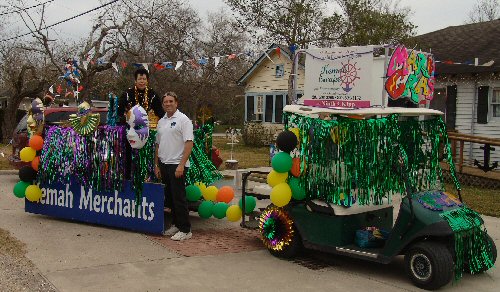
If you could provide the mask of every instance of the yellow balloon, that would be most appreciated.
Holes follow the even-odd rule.
[[[42,195],[41,189],[37,186],[39,185],[32,185],[28,186],[25,192],[25,196],[29,201],[33,202],[37,202],[41,199]]]
[[[30,162],[35,158],[36,154],[36,150],[30,147],[25,147],[20,151],[19,156],[20,154],[20,159],[25,162]]]
[[[290,186],[286,183],[281,183],[277,185],[271,190],[270,197],[270,198],[273,204],[279,207],[282,207],[286,205],[290,202],[292,196],[292,192]]]
[[[204,192],[204,189],[205,191],[207,187],[206,186],[203,182],[195,182],[194,185],[198,186],[202,193]]]
[[[290,128],[289,130],[294,133],[297,138],[298,143],[300,144],[300,130],[297,128]]]
[[[242,215],[242,211],[240,207],[237,205],[231,205],[226,211],[226,216],[228,220],[228,221],[235,222],[241,219]]]
[[[267,183],[272,187],[273,187],[281,183],[284,183],[288,177],[288,172],[283,173],[279,173],[274,170],[273,170],[268,174],[267,179]]]
[[[202,194],[205,200],[211,201],[215,202],[216,200],[217,195],[218,191],[217,187],[213,186],[210,186],[202,190]]]

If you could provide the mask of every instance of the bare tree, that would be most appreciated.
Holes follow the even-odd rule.
[[[500,0],[478,0],[469,13],[469,17],[466,23],[476,23],[480,22],[496,20],[500,17]]]

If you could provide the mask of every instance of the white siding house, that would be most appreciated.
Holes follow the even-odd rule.
[[[424,50],[433,52],[436,62],[436,79],[434,99],[431,103],[431,107],[445,111],[448,130],[454,130],[461,134],[473,135],[500,140],[500,19],[491,21],[450,27],[416,37],[413,44]],[[464,158],[470,162],[476,159],[482,163],[484,152],[480,147],[484,145],[475,143],[471,146],[468,142],[464,147]],[[495,151],[491,151],[491,162],[500,161],[500,147],[495,147]]]

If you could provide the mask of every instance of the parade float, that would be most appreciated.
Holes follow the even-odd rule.
[[[20,159],[31,164],[21,168],[19,172],[20,181],[15,185],[13,192],[18,198],[25,198],[25,208],[26,212],[150,233],[161,234],[164,229],[164,188],[154,173],[154,152],[157,120],[151,118],[141,103],[133,107],[127,113],[127,124],[120,124],[117,114],[119,98],[113,94],[109,94],[109,103],[106,124],[100,123],[100,115],[93,112],[89,104],[78,99],[78,91],[82,89],[78,84],[79,71],[76,61],[65,65],[66,74],[62,78],[73,91],[75,99],[80,102],[77,112],[71,115],[68,120],[59,124],[44,125],[44,106],[40,99],[34,99],[28,116],[29,145],[20,151]],[[234,197],[234,190],[208,186],[223,177],[211,161],[213,122],[206,121],[194,130],[194,144],[190,158],[191,166],[186,175],[187,199],[196,211],[199,207],[201,212],[213,214],[212,208],[205,207],[208,203],[203,201],[202,197],[208,197],[214,201],[210,207],[219,201],[227,201],[222,218],[226,217],[227,205]],[[228,213],[228,219],[239,220],[239,208]],[[127,151],[130,151],[130,163],[127,163]]]
[[[406,273],[416,286],[426,289],[438,289],[451,281],[460,279],[465,272],[474,274],[486,271],[494,265],[497,251],[494,241],[487,233],[480,215],[468,207],[461,196],[442,112],[426,108],[387,107],[388,100],[408,99],[417,105],[431,99],[434,83],[434,62],[432,55],[399,46],[395,48],[356,47],[306,50],[306,74],[305,95],[294,105],[287,105],[284,109],[285,131],[278,135],[276,143],[280,151],[272,159],[272,170],[268,175],[270,205],[259,215],[258,226],[264,246],[275,256],[289,258],[295,256],[300,249],[305,248],[387,264],[399,255],[404,255]],[[442,162],[447,162],[458,197],[445,190]],[[248,194],[246,184],[251,171],[243,176],[243,203]],[[393,199],[397,196],[401,204],[394,206]],[[399,210],[394,221],[393,214],[395,208]],[[385,53],[375,55],[381,48]]]

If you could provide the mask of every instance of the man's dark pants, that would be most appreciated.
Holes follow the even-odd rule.
[[[191,225],[189,221],[189,213],[185,189],[185,175],[189,168],[184,168],[184,175],[180,178],[175,178],[175,171],[178,165],[174,164],[168,164],[160,163],[159,165],[162,183],[165,185],[165,199],[166,203],[165,205],[171,209],[173,220],[172,224],[176,226],[181,232],[187,233],[191,231]]]

